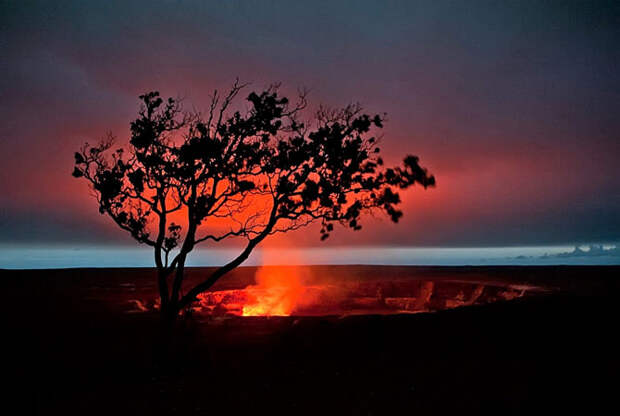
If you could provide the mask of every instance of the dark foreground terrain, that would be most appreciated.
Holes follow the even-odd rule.
[[[568,410],[580,410],[589,414],[617,414],[620,369],[617,304],[619,267],[499,267],[479,268],[346,266],[315,268],[315,274],[345,275],[349,279],[443,279],[470,280],[531,284],[553,288],[552,292],[494,303],[420,314],[266,318],[218,317],[196,317],[180,322],[172,340],[166,343],[156,312],[128,313],[133,300],[154,298],[153,272],[148,269],[0,271],[4,285],[3,300],[4,333],[3,374],[9,399],[3,401],[4,414],[78,414],[82,415],[203,414],[474,414],[486,411],[496,414],[520,414],[538,412],[553,414]],[[246,267],[213,289],[239,288],[251,283],[255,270]],[[197,279],[209,270],[193,269],[190,278]]]

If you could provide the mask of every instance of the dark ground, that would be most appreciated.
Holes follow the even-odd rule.
[[[4,331],[3,378],[8,384],[9,400],[2,405],[19,407],[2,414],[133,414],[329,414],[476,414],[487,411],[495,414],[556,413],[575,409],[587,414],[617,414],[620,368],[617,311],[620,267],[507,267],[457,268],[348,266],[317,268],[319,273],[341,274],[353,279],[371,275],[386,278],[469,279],[533,283],[557,288],[555,293],[427,314],[309,318],[233,318],[182,322],[171,344],[163,344],[158,317],[153,313],[123,314],[128,300],[153,295],[153,272],[148,269],[11,271],[0,271],[4,287]],[[223,281],[219,288],[242,287],[250,282],[255,270],[248,268]],[[193,269],[192,279],[204,274],[205,270]]]

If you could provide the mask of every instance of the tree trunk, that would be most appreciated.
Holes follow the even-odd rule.
[[[161,307],[160,312],[162,319],[167,321],[174,322],[178,317],[180,309],[178,302],[168,302],[166,305]]]
[[[183,281],[184,275],[184,266],[186,259],[186,254],[181,252],[176,271],[173,281],[171,299],[170,298],[171,303],[177,303],[179,300],[179,296],[181,289]]]
[[[165,270],[158,267],[158,286],[160,298],[160,308],[162,311],[168,307],[169,301],[169,292],[168,287]]]

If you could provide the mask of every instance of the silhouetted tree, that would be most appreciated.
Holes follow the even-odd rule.
[[[418,157],[406,156],[401,167],[384,168],[372,130],[383,128],[384,116],[364,114],[358,105],[351,105],[339,110],[320,109],[308,124],[300,118],[306,106],[305,93],[301,93],[295,105],[279,95],[275,85],[260,93],[253,92],[248,95],[249,110],[230,112],[229,107],[244,86],[236,82],[226,96],[214,93],[206,117],[181,110],[179,101],[171,98],[164,101],[156,91],[140,96],[142,103],[138,118],[132,122],[129,151],[113,148],[114,138],[110,135],[96,146],[85,145],[75,156],[74,176],[88,180],[98,201],[100,213],[109,215],[117,225],[139,242],[153,247],[162,311],[169,316],[175,316],[229,271],[243,263],[258,244],[271,234],[295,230],[314,222],[321,222],[321,240],[327,239],[335,222],[359,231],[362,213],[376,210],[384,212],[396,223],[402,215],[398,191],[419,183],[424,188],[435,185],[434,177],[418,164]],[[185,263],[188,255],[198,244],[209,240],[217,242],[229,238],[243,238],[246,244],[237,257],[182,294]]]

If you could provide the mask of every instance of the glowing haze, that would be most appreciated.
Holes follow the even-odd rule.
[[[298,86],[310,87],[310,103],[340,106],[359,100],[369,112],[388,112],[382,147],[390,163],[407,153],[415,153],[437,178],[438,188],[428,191],[416,190],[403,194],[405,215],[398,227],[382,219],[367,220],[361,232],[338,230],[326,244],[340,245],[474,247],[617,242],[620,235],[620,70],[620,8],[616,2],[440,2],[306,2],[272,1],[250,2],[28,2],[1,2],[0,104],[3,116],[0,131],[1,242],[28,245],[73,244],[131,244],[131,240],[99,213],[84,184],[71,178],[73,152],[86,140],[95,141],[109,131],[125,141],[130,121],[136,114],[139,94],[155,89],[166,95],[185,97],[186,105],[204,109],[214,88],[226,89],[236,76],[257,89],[281,80],[284,92],[293,95]],[[318,230],[310,228],[269,244],[319,245]]]

